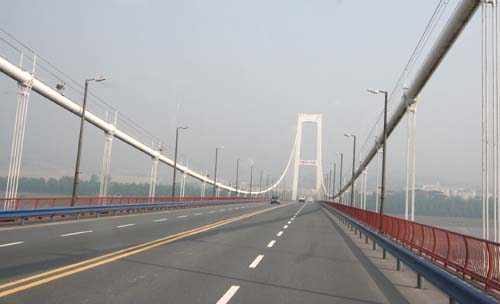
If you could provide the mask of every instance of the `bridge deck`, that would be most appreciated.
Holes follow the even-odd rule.
[[[83,265],[59,272],[63,276],[54,279],[54,274],[45,274],[41,277],[9,287],[0,288],[0,303],[216,303],[233,286],[240,286],[228,303],[406,303],[408,298],[401,293],[409,286],[398,287],[389,280],[383,265],[379,265],[356,244],[356,240],[325,212],[319,204],[303,204],[294,203],[203,232],[184,237],[176,241],[129,255],[82,271]],[[51,224],[1,230],[0,245],[18,242],[25,242],[0,248],[0,285],[15,280],[94,257],[226,219],[269,208],[268,203],[257,203],[244,206],[213,207]],[[27,288],[8,295],[16,287]],[[37,286],[42,278],[50,281]],[[260,255],[264,256],[258,263],[254,260]],[[288,223],[300,209],[295,219]],[[250,264],[257,264],[251,269]]]

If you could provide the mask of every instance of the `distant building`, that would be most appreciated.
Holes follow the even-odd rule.
[[[432,195],[448,197],[457,197],[462,199],[467,200],[478,198],[477,191],[475,190],[469,190],[462,188],[452,188],[444,187],[438,184],[434,185],[422,185],[419,190],[427,193]]]

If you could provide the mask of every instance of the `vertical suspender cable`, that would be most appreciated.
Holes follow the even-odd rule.
[[[110,173],[111,155],[112,149],[113,135],[114,129],[112,133],[108,135],[108,139],[109,141],[107,154],[106,159],[107,157],[106,172],[104,182],[103,194],[106,196],[108,195],[108,189],[110,178]],[[114,128],[116,128],[117,122],[117,112],[115,112],[114,123]],[[159,148],[160,154],[161,152],[161,144]]]
[[[14,185],[13,190],[11,197],[13,198],[17,197],[18,186],[19,184],[20,170],[21,162],[25,131],[26,127],[26,120],[29,98],[30,90],[31,83],[27,83],[22,90],[22,94],[21,99],[22,97],[23,106],[22,115],[20,119],[21,123],[19,131],[19,135],[17,151],[17,157],[15,165]]]
[[[108,151],[108,133],[104,131],[105,138],[103,150],[103,154],[101,164],[100,184],[99,195],[102,198],[104,195],[104,189],[105,171]],[[107,122],[108,116],[108,111],[106,111],[105,115],[105,119]]]
[[[416,111],[417,102],[415,102],[412,106],[412,116],[411,141],[411,149],[412,157],[411,172],[412,176],[411,187],[411,218],[410,216],[411,221],[414,221],[415,211],[415,187],[416,181],[415,183],[416,175],[416,114],[417,116]],[[417,99],[419,98],[418,96]]]
[[[493,81],[493,92],[492,96],[493,110],[493,156],[492,154],[493,162],[493,226],[494,240],[498,242],[497,225],[498,217],[497,219],[498,196],[498,177],[499,179],[498,162],[498,138],[499,134],[498,125],[499,121],[498,120],[498,52],[497,13],[497,0],[492,0],[492,42],[493,52],[492,56],[493,74],[492,83]]]
[[[488,144],[488,114],[487,116],[488,108],[488,104],[487,87],[488,83],[487,66],[487,2],[486,0],[482,2],[482,229],[482,236],[485,240],[488,236],[487,229],[487,220],[488,222],[487,213],[488,191],[488,150],[487,152]]]
[[[16,110],[15,120],[11,148],[11,152],[9,164],[7,183],[6,190],[6,198],[11,198],[11,192],[12,186],[11,188],[14,172],[14,160],[17,153],[16,144],[18,135],[19,123],[20,125],[19,119],[21,108],[21,93],[19,90],[18,99],[18,104]],[[5,201],[4,209],[9,209],[10,201]]]
[[[377,153],[376,157],[377,161],[376,168],[376,182],[375,201],[375,211],[376,213],[379,209],[378,207],[379,201],[379,197],[380,177],[380,149],[377,149]],[[376,126],[375,137],[375,141],[377,140],[378,134],[378,123]]]
[[[496,105],[496,111],[494,114],[497,122],[496,129],[496,141],[497,145],[496,153],[493,158],[496,158],[496,172],[497,176],[496,185],[497,194],[496,198],[496,202],[494,202],[495,210],[494,219],[495,241],[498,242],[500,241],[500,204],[499,196],[500,184],[499,172],[500,160],[500,147],[498,146],[499,142],[500,130],[500,126],[499,89],[499,81],[498,66],[499,62],[498,43],[499,43],[498,36],[498,0],[494,0],[494,9],[493,14],[494,22],[493,26],[494,36],[494,52],[493,56],[494,60],[494,91],[495,97],[494,102]]]
[[[12,170],[10,170],[10,191],[7,192],[9,198],[16,198],[18,189],[23,146],[26,126],[26,120],[30,93],[36,66],[36,54],[33,55],[32,71],[29,79],[24,82],[19,82],[18,111],[17,111],[16,119],[17,129],[16,126],[13,141],[13,156],[11,159],[12,163],[8,166],[12,166]],[[8,201],[8,205],[7,209],[15,209],[14,201]]]
[[[406,114],[407,118],[407,130],[406,136],[407,134],[406,153],[406,168],[405,189],[405,220],[408,220],[409,210],[408,211],[409,203],[409,186],[410,164],[410,153],[411,125],[411,114],[408,105]]]

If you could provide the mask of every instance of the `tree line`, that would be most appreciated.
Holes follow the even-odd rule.
[[[449,197],[428,192],[418,191],[415,194],[415,215],[422,215],[443,216],[458,217],[482,217],[482,202],[481,198],[465,199],[458,197]],[[396,191],[392,192],[386,193],[384,208],[385,214],[400,215],[404,214],[405,204],[405,191]],[[376,198],[375,194],[367,195],[367,209],[374,210],[376,203]],[[490,200],[490,215],[493,211],[493,205]],[[360,196],[357,197],[357,202],[359,202]]]
[[[58,178],[42,178],[20,177],[18,191],[20,197],[27,196],[71,196],[73,187],[73,177],[66,176]],[[149,183],[128,183],[110,182],[108,188],[108,196],[149,196]],[[89,180],[80,180],[78,190],[80,196],[99,196],[100,183],[97,175],[92,175]],[[185,196],[199,196],[201,190],[200,186],[186,183]],[[157,196],[170,196],[172,187],[169,185],[157,185],[155,192]],[[0,190],[6,189],[7,177],[0,177]],[[180,192],[180,183],[177,183],[176,190],[178,195]],[[211,193],[211,187],[207,186],[206,192],[209,196]]]

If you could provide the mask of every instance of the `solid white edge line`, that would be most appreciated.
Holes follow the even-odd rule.
[[[4,244],[0,245],[0,247],[5,247],[21,244],[25,242],[21,241],[18,241],[20,242],[16,242]]]
[[[62,237],[77,235],[82,234],[94,232],[91,230],[87,230],[89,231],[83,231],[71,233],[60,235]]]
[[[258,255],[254,260],[249,266],[249,268],[256,268],[257,266],[263,258],[265,256],[263,255]]]
[[[124,225],[119,225],[115,227],[117,228],[122,228],[136,225],[134,224],[122,224]]]
[[[273,247],[273,246],[276,242],[276,240],[272,240],[272,242],[271,240],[267,246],[269,248]]]
[[[167,218],[161,218],[163,219],[158,219],[152,221],[154,222],[159,222],[167,220]]]
[[[229,302],[229,301],[234,295],[238,290],[241,287],[239,286],[234,285],[230,287],[222,297],[218,300],[216,304],[225,304]]]
[[[280,237],[283,233],[283,231],[281,231],[277,233],[277,236]]]

